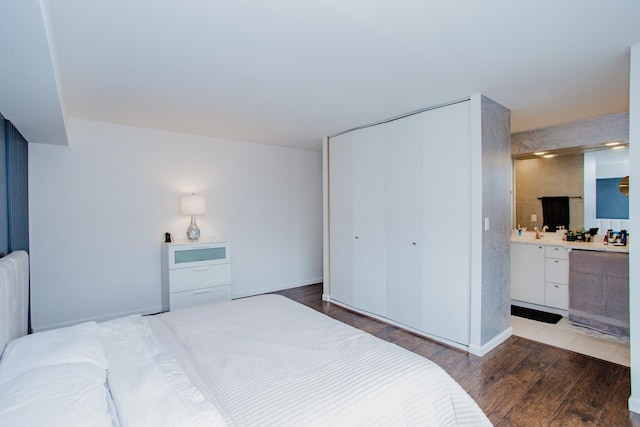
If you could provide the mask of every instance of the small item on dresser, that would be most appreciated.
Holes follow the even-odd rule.
[[[627,231],[625,230],[621,230],[620,233],[621,239],[621,243],[622,245],[626,245],[627,243]]]
[[[173,238],[171,234],[169,232],[165,232],[167,233],[164,233],[164,241],[165,243],[169,243],[173,242]]]
[[[605,234],[603,238],[603,245],[608,245],[608,236]]]

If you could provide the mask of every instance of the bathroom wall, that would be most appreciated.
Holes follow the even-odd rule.
[[[583,184],[584,172],[584,154],[574,154],[562,155],[551,158],[540,158],[515,160],[516,206],[515,226],[520,225],[531,231],[536,226],[540,228],[544,225],[541,201],[538,197],[561,196],[569,196],[570,223],[569,229],[584,227],[584,188]],[[532,215],[536,215],[536,221],[532,221]],[[572,198],[577,196],[581,198]]]

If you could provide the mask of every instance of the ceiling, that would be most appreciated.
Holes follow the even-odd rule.
[[[628,111],[629,71],[629,47],[640,42],[640,0],[564,0],[560,2],[524,2],[509,0],[466,0],[446,1],[406,0],[386,1],[342,0],[250,0],[91,0],[0,0],[0,40],[0,55],[13,55],[18,63],[40,63],[37,73],[1,64],[0,68],[0,111],[22,131],[41,131],[33,142],[60,143],[64,138],[65,121],[70,117],[229,139],[320,150],[323,137],[402,114],[481,93],[511,109],[513,133],[621,112]],[[64,134],[47,140],[46,117]],[[38,106],[51,113],[30,111],[39,96]]]

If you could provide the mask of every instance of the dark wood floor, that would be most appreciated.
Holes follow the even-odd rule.
[[[277,292],[323,313],[430,359],[445,369],[473,397],[495,426],[577,426],[588,425],[614,427],[623,426],[640,426],[640,416],[629,412],[627,408],[627,400],[630,394],[630,370],[625,367],[515,336],[481,358],[405,331],[321,300],[322,286],[318,284]]]

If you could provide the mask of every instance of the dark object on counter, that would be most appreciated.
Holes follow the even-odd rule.
[[[627,231],[625,230],[621,230],[620,233],[621,239],[621,243],[622,245],[626,245],[627,243]]]
[[[569,196],[562,196],[560,197],[541,197],[543,212],[543,223],[550,227],[548,231],[555,232],[558,226],[562,225],[568,229],[570,216],[569,213]]]
[[[596,235],[598,232],[599,228],[597,227],[593,228],[590,228],[588,232],[592,237]]]
[[[513,305],[511,305],[511,313],[512,315],[533,320],[551,324],[556,324],[562,317],[561,315],[555,314]]]
[[[576,241],[576,235],[571,231],[567,232],[566,241]]]

